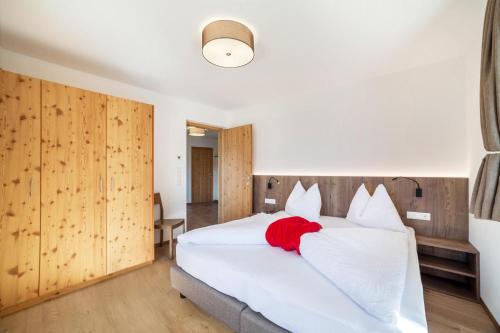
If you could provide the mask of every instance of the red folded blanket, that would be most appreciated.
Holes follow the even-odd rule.
[[[287,251],[291,251],[296,250],[299,255],[300,253],[300,238],[304,233],[317,232],[323,227],[318,223],[309,221],[301,217],[294,216],[291,217],[280,219],[270,224],[266,231],[266,240],[271,246],[280,247]]]

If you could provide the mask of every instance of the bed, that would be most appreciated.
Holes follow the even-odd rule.
[[[404,291],[401,304],[400,318],[396,324],[386,324],[367,313],[351,299],[295,252],[288,252],[265,245],[205,245],[177,244],[177,267],[171,267],[172,285],[191,300],[238,332],[416,332],[427,332],[422,286],[420,278],[414,231],[409,227],[408,262]],[[319,222],[326,228],[349,228],[354,226],[349,222],[341,218],[322,216]]]

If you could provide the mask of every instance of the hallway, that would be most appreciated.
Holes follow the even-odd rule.
[[[217,224],[218,218],[218,202],[209,202],[207,203],[195,203],[187,204],[187,231],[203,227],[210,225]]]

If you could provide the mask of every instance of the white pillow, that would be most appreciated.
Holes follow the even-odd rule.
[[[383,229],[401,232],[406,232],[406,229],[384,185],[380,184],[377,187],[373,195],[369,200],[361,215],[351,222],[366,227]]]
[[[306,191],[300,181],[301,180],[299,180],[294,187],[287,200],[287,202],[285,208],[285,213],[287,210],[287,208],[289,204],[295,201],[301,197],[306,193]]]
[[[321,206],[321,198],[318,185],[317,183],[313,185],[306,191],[303,187],[300,181],[298,181],[291,193],[286,203],[285,212],[293,216],[299,216],[304,218],[308,220],[317,222],[319,221]]]
[[[353,222],[360,218],[365,208],[371,197],[365,186],[364,182],[359,187],[352,200],[347,214],[346,219]]]

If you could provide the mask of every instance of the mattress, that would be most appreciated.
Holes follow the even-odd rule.
[[[402,299],[401,316],[396,325],[386,324],[368,314],[333,284],[311,266],[295,252],[288,252],[265,245],[206,245],[178,244],[177,249],[177,264],[186,272],[217,290],[233,297],[245,303],[253,310],[260,313],[269,320],[292,332],[408,332],[416,333],[427,332],[422,286],[420,276],[413,228],[409,230],[409,261],[404,294]],[[345,219],[329,217],[322,217],[319,222],[325,227],[348,227],[353,226]]]

